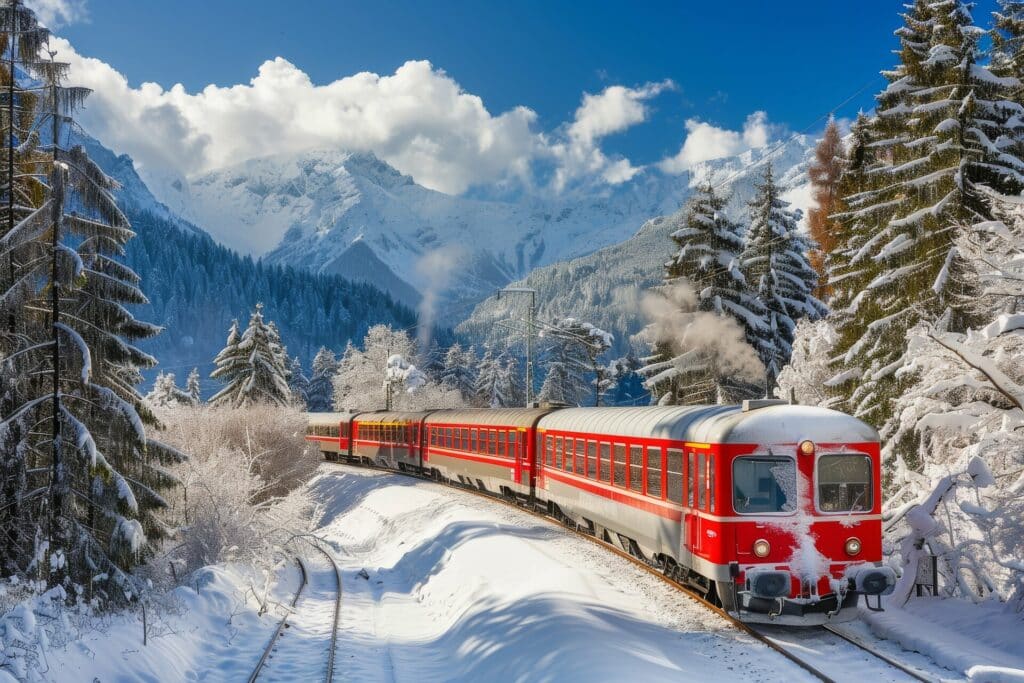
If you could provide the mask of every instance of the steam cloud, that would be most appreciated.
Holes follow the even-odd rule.
[[[456,245],[448,245],[426,253],[416,264],[415,270],[425,284],[418,310],[418,343],[422,352],[426,352],[431,340],[432,330],[436,317],[439,298],[449,288],[452,278],[452,272],[465,257],[465,249]]]
[[[699,298],[689,281],[681,280],[655,292],[645,292],[641,298],[641,308],[650,323],[643,333],[647,341],[653,344],[667,343],[675,356],[698,356],[712,361],[720,374],[753,383],[763,382],[765,369],[755,349],[747,343],[744,331],[732,317],[698,310]]]

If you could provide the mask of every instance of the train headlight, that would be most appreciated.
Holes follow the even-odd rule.
[[[856,556],[861,552],[862,548],[861,541],[857,538],[853,537],[848,539],[845,543],[845,552],[850,556]]]
[[[764,558],[769,555],[771,548],[769,542],[763,539],[758,539],[753,545],[753,553],[760,558]]]
[[[812,441],[808,440],[803,440],[799,445],[799,450],[800,454],[805,455],[813,455],[815,450],[815,445]]]

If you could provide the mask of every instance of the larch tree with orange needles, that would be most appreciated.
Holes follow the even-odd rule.
[[[826,256],[838,245],[840,227],[831,217],[837,210],[839,181],[845,167],[846,161],[839,127],[834,118],[830,117],[822,138],[816,147],[814,160],[808,170],[816,207],[808,211],[808,228],[811,236],[815,243],[815,247],[809,254],[809,261],[819,276],[819,283],[814,296],[825,301],[832,294],[825,267]]]

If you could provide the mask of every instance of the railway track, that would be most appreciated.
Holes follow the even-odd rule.
[[[301,582],[290,604],[289,610],[278,624],[254,669],[248,679],[248,683],[255,683],[264,673],[270,673],[268,668],[276,650],[281,642],[286,629],[290,627],[289,619],[296,614],[296,609],[311,582],[311,577],[317,580],[323,577],[316,577],[302,558],[296,558],[301,572]],[[329,632],[329,646],[327,650],[326,664],[323,671],[323,679],[328,683],[332,683],[334,675],[336,645],[342,598],[342,579],[339,567],[331,554],[318,545],[312,544],[315,549],[326,558],[328,564],[326,573],[332,574],[334,582],[332,614],[327,615],[326,621]],[[304,666],[309,663],[300,657],[297,665]],[[298,672],[291,671],[287,673],[294,674]]]
[[[783,656],[824,683],[838,683],[843,680],[843,675],[826,672],[820,662],[809,661],[809,657],[801,656],[783,640],[763,632],[754,626],[739,620],[687,586],[666,575],[662,569],[572,524],[508,498],[479,490],[456,482],[442,482],[418,473],[394,470],[370,464],[343,462],[352,466],[405,476],[435,483],[443,483],[453,488],[493,502],[497,502],[556,525],[625,559],[719,616],[741,631]],[[879,651],[861,639],[832,625],[817,628],[811,627],[806,630],[832,634],[838,639],[873,656],[888,669],[892,669],[909,678],[926,683],[936,683],[938,680]],[[789,633],[800,633],[791,629]]]

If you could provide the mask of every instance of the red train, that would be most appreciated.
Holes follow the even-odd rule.
[[[859,595],[876,596],[892,591],[896,575],[881,562],[880,448],[878,434],[864,422],[835,411],[763,399],[734,406],[469,410],[310,414],[308,439],[316,441],[327,459],[371,463],[392,469],[421,473],[518,500],[585,529],[656,565],[745,621],[808,625],[853,618]]]

